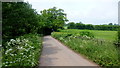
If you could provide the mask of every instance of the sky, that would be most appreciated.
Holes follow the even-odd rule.
[[[70,22],[77,22],[75,23],[81,22],[85,24],[91,24],[98,25],[103,24],[114,23],[118,23],[118,3],[120,0],[25,0],[23,1],[28,2],[33,5],[32,6],[32,7],[37,10],[38,13],[43,10],[46,9],[53,8],[51,7],[56,7],[64,10],[64,14],[65,13],[67,14],[67,18],[69,21]]]

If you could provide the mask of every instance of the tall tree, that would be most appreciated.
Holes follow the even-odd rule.
[[[32,6],[28,3],[22,2],[3,2],[2,5],[2,17],[3,15],[2,24],[3,28],[2,29],[3,39],[5,39],[14,38],[14,37],[29,33],[33,33],[37,30],[38,22],[39,24],[38,16],[37,12],[33,9],[32,10]]]
[[[55,7],[52,8],[43,10],[44,11],[41,11],[40,19],[42,20],[40,20],[41,24],[45,25],[44,26],[44,31],[47,31],[45,33],[49,34],[53,31],[55,31],[60,28],[64,28],[63,27],[66,21],[68,21],[66,17],[66,14],[65,14],[63,9],[58,9]]]

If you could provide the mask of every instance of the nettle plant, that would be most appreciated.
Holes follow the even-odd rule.
[[[31,59],[34,57],[34,52],[31,52],[34,50],[34,46],[32,46],[32,42],[29,41],[29,40],[21,38],[16,38],[15,40],[13,39],[11,39],[9,43],[8,41],[6,44],[6,51],[5,49],[4,53],[3,57],[4,55],[3,60],[3,66],[15,66],[19,64],[19,66],[25,66],[30,65],[34,66],[35,65],[34,60],[35,59]]]

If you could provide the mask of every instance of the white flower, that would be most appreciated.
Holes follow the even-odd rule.
[[[9,65],[4,65],[7,66]]]
[[[19,53],[22,54],[23,56],[23,53]]]
[[[10,53],[11,56],[13,56],[15,55]]]
[[[14,39],[10,39],[10,41],[16,41]]]
[[[23,49],[23,47],[18,46],[18,49]]]
[[[4,62],[7,63],[9,62]]]
[[[28,42],[27,38],[26,41],[27,42]]]
[[[13,49],[8,49],[10,50],[6,50],[5,54],[6,54]]]
[[[12,61],[9,63],[14,63]]]
[[[25,46],[29,45],[27,44],[26,42]]]
[[[30,46],[30,48],[35,48],[31,46]]]
[[[11,43],[9,42],[7,42],[7,44],[9,47]]]
[[[32,67],[34,65],[33,61],[32,63]]]

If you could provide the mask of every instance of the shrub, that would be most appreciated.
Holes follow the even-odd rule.
[[[87,31],[84,31],[80,32],[81,37],[82,36],[86,36],[94,38],[94,36],[91,32]]]
[[[2,58],[3,64],[2,63],[3,67],[7,67],[12,66],[17,67],[21,66],[26,67],[24,66],[29,67],[33,67],[37,65],[38,65],[38,61],[39,59],[42,46],[41,45],[41,38],[37,35],[32,34],[29,34],[25,35],[15,39],[12,39],[8,42],[6,42],[6,49],[3,49],[3,60]]]

